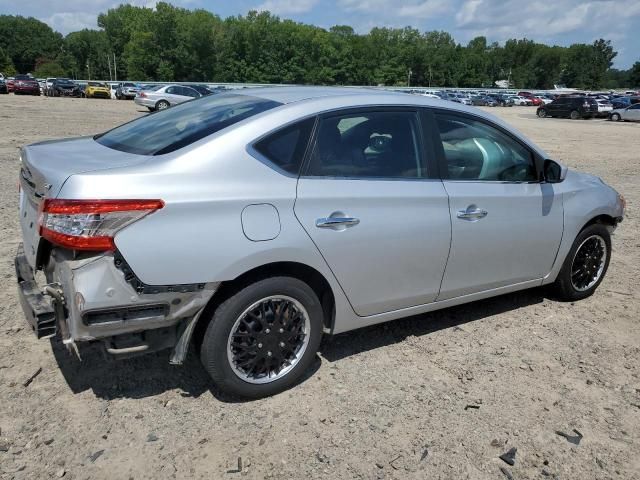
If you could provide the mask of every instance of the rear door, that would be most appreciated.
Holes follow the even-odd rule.
[[[366,316],[432,302],[437,297],[449,250],[451,229],[447,195],[441,182],[427,166],[427,158],[434,160],[430,145],[422,136],[420,115],[416,109],[377,107],[373,109],[356,109],[320,117],[316,130],[315,140],[303,175],[299,178],[295,211],[296,216],[329,265],[357,314]]]
[[[163,96],[172,105],[178,104],[185,100],[183,95],[181,95],[181,88],[183,87],[177,86],[171,86],[166,88]]]
[[[550,271],[556,257],[563,231],[563,209],[561,197],[555,194],[553,185],[539,182],[533,152],[499,127],[475,116],[442,111],[435,114],[435,128],[440,138],[439,148],[440,170],[449,199],[452,233],[451,249],[438,301],[542,278]]]

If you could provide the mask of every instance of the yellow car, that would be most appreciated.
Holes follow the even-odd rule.
[[[109,86],[107,84],[99,82],[88,82],[85,94],[87,98],[104,98],[111,99],[111,94]]]

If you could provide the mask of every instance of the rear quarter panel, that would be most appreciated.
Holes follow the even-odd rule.
[[[69,178],[59,194],[59,198],[136,198],[163,199],[165,207],[122,230],[115,237],[116,246],[141,281],[151,285],[189,284],[228,281],[256,267],[279,261],[299,262],[318,270],[331,285],[336,301],[336,315],[349,319],[353,313],[336,280],[318,251],[293,214],[297,179],[282,175],[250,156],[245,147],[255,136],[243,128],[204,143],[186,154],[165,160],[158,158],[141,165],[75,175]],[[249,204],[271,204],[277,209],[281,226],[279,234],[270,241],[253,241],[246,237],[242,224],[242,212]]]

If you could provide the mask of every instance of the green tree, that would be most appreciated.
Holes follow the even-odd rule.
[[[54,60],[44,59],[39,59],[36,64],[35,71],[34,69],[33,75],[38,78],[57,77],[62,77],[66,75],[66,71],[61,64]]]
[[[12,60],[4,49],[0,46],[0,72],[7,76],[11,76],[15,74],[16,70],[13,64]]]
[[[54,59],[59,54],[62,43],[62,35],[54,31],[46,24],[32,17],[27,18],[20,16],[0,15],[0,46],[10,58],[18,73],[30,73],[35,69],[36,61],[41,58],[47,58]]]
[[[634,63],[634,65],[630,68],[628,76],[629,87],[634,88],[640,88],[640,61]]]

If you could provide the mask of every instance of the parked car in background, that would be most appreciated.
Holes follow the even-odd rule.
[[[515,95],[511,97],[509,97],[513,99],[515,105],[522,106],[530,106],[533,104],[531,100],[525,97]]]
[[[117,99],[116,92],[117,92],[118,84],[114,83],[110,83],[109,85],[110,91],[110,98],[113,99]]]
[[[151,111],[159,110],[163,110],[175,105],[204,96],[192,88],[187,86],[177,85],[162,85],[154,89],[140,91],[134,100],[136,104],[146,107]]]
[[[486,102],[485,98],[481,96],[475,95],[470,98],[471,102],[472,105],[477,106],[486,106]]]
[[[56,78],[46,78],[44,88],[43,93],[45,96],[49,94],[47,93],[51,88],[55,79]]]
[[[598,105],[598,117],[608,117],[609,115],[613,110],[613,106],[608,100],[600,99],[596,99],[596,101]]]
[[[112,97],[111,96],[110,87],[106,83],[89,81],[86,86],[85,95],[88,98],[104,98],[108,99]]]
[[[202,85],[193,84],[187,86],[197,91],[202,96],[206,96],[216,93],[207,87]]]
[[[640,121],[640,103],[636,103],[627,107],[612,110],[609,115],[609,119],[613,121]]]
[[[605,277],[611,256],[611,233],[624,216],[624,198],[596,177],[565,168],[516,130],[478,109],[417,96],[364,89],[286,87],[239,90],[233,93],[209,96],[140,118],[96,136],[43,142],[21,149],[19,216],[23,241],[15,260],[20,300],[33,332],[41,338],[59,334],[70,350],[90,341],[115,358],[172,348],[170,362],[183,364],[192,338],[203,365],[220,391],[253,399],[275,394],[299,383],[315,360],[323,333],[337,333],[520,290],[549,285],[556,297],[574,302],[592,295]]]
[[[29,95],[40,95],[40,87],[36,79],[29,75],[19,75],[21,74],[15,76],[13,90],[16,95],[20,95],[24,94]]]
[[[598,115],[598,102],[593,98],[582,96],[566,96],[560,97],[546,105],[540,106],[537,110],[537,114],[540,118],[551,117],[558,117],[576,119],[586,119],[594,117]]]
[[[80,97],[82,93],[79,86],[73,81],[67,78],[57,78],[52,81],[51,87],[50,87],[46,95],[53,97]]]
[[[498,93],[491,93],[487,95],[492,98],[497,102],[499,106],[508,107],[515,105],[513,99],[506,95]]]
[[[12,77],[10,77],[6,79],[6,82],[7,88],[9,92],[13,92],[14,90],[14,78]]]
[[[3,78],[1,79],[0,80],[0,94],[8,94],[9,92],[9,91],[6,84],[6,80]]]
[[[116,90],[116,98],[120,100],[125,99],[134,99],[140,90],[141,89],[131,82],[121,82]]]

